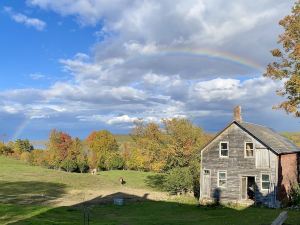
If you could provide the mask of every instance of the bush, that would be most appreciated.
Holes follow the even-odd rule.
[[[165,190],[167,191],[171,194],[184,194],[188,192],[192,191],[193,187],[193,177],[191,172],[189,168],[187,167],[183,167],[185,168],[176,168],[172,169],[167,173],[165,183]]]
[[[300,184],[295,184],[297,185],[293,185],[289,193],[289,197],[290,205],[296,206],[300,206]]]
[[[86,158],[83,154],[82,154],[78,156],[76,161],[78,168],[81,174],[82,173],[83,173],[87,171],[89,167],[88,164],[88,162]]]
[[[12,149],[8,146],[7,146],[4,144],[0,142],[0,155],[4,155],[7,156],[12,154],[13,153]]]
[[[124,161],[122,157],[117,153],[111,153],[105,160],[105,169],[109,170],[114,169],[122,169],[124,165]]]
[[[33,160],[32,159],[31,153],[27,152],[22,152],[20,156],[20,160],[24,161],[25,162],[29,163]]]
[[[65,171],[70,172],[74,172],[77,168],[77,164],[75,160],[69,159],[64,159],[66,160],[62,161],[61,165],[61,169],[62,167]]]

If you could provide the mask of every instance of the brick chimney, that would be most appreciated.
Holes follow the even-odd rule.
[[[241,107],[242,106],[236,106],[234,109],[234,120],[238,122],[242,122]]]

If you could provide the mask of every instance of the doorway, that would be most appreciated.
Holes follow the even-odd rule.
[[[241,189],[242,193],[241,194],[243,200],[255,200],[255,177],[253,176],[242,176]]]
[[[206,169],[204,169],[203,174],[202,194],[202,197],[205,197],[210,198],[210,194],[211,180],[211,174],[210,170]]]

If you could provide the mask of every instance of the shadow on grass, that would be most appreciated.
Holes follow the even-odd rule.
[[[120,192],[115,193],[107,196],[100,196],[88,201],[69,207],[60,207],[48,210],[32,217],[7,224],[20,225],[26,224],[35,225],[53,225],[57,224],[72,225],[79,225],[84,224],[84,211],[89,213],[89,225],[177,225],[192,225],[196,224],[203,225],[262,225],[271,224],[271,222],[280,212],[280,210],[261,208],[246,208],[242,210],[238,210],[223,206],[211,207],[197,206],[197,204],[193,204],[163,201],[154,201],[148,199],[148,194],[146,193],[141,197]],[[125,203],[123,206],[114,205],[113,202],[115,198],[123,198]],[[296,225],[298,220],[300,219],[300,215],[287,224]]]
[[[43,182],[35,182],[29,181],[31,182],[0,182],[0,204],[16,204],[20,205],[39,204],[47,203],[52,200],[54,200],[62,196],[65,192],[66,185],[57,183]]]
[[[164,190],[164,184],[166,180],[166,175],[162,174],[157,174],[153,175],[150,175],[146,177],[145,181],[146,185],[154,189],[159,190]]]

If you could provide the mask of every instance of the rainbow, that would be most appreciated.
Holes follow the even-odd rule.
[[[262,73],[265,69],[263,66],[256,62],[252,60],[227,52],[213,49],[203,48],[198,49],[196,48],[162,48],[153,53],[153,55],[159,54],[160,55],[189,55],[199,57],[207,57],[212,58],[229,61],[229,62],[243,66],[253,69],[258,72]]]
[[[158,50],[150,53],[150,55],[167,55],[165,56],[172,55],[190,55],[196,57],[208,57],[223,60],[252,69],[260,73],[262,73],[265,69],[263,66],[249,59],[233,54],[228,52],[211,49],[203,48],[199,49],[193,48],[161,48]],[[17,128],[14,134],[13,135],[13,140],[17,139],[26,127],[30,122],[32,118],[26,118]]]
[[[19,137],[30,122],[31,120],[31,118],[25,118],[22,122],[16,129],[13,135],[12,136],[12,140],[15,140],[19,138]]]

